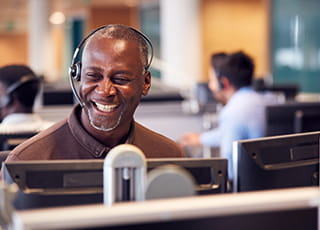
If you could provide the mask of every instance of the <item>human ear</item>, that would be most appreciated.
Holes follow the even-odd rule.
[[[230,82],[229,79],[225,77],[221,77],[220,82],[219,80],[220,88],[224,89],[227,88],[231,87],[230,86]]]
[[[151,75],[149,71],[146,71],[145,75],[144,73],[144,82],[143,86],[142,95],[145,96],[147,95],[151,86]]]

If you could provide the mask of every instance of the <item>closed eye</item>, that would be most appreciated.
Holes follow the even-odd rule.
[[[120,71],[116,72],[111,78],[111,81],[116,84],[123,85],[125,85],[131,82],[134,78],[135,77],[131,74],[125,71]]]
[[[125,85],[129,83],[131,80],[131,79],[124,77],[113,77],[112,80],[113,83],[121,85]]]
[[[90,81],[97,81],[101,79],[102,77],[103,76],[99,73],[95,72],[89,72],[85,74],[85,78]]]

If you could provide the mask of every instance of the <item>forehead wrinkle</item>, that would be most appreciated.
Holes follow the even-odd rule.
[[[99,40],[114,40],[118,42],[121,42],[124,47],[126,42],[133,42],[133,41],[137,43],[137,48],[139,49],[139,53],[140,59],[142,63],[147,64],[148,60],[148,49],[147,47],[145,51],[140,39],[141,39],[144,44],[146,42],[140,37],[135,34],[135,36],[131,35],[128,35],[131,33],[126,33],[127,36],[125,36],[121,33],[117,34],[115,31],[118,29],[112,27],[111,28],[107,28],[99,31],[95,33],[95,34],[88,38],[84,45],[82,56],[84,52],[87,48],[89,44],[97,42]],[[120,44],[118,48],[122,47],[121,46]],[[119,51],[118,49],[115,51]],[[130,32],[130,30],[127,31]],[[122,34],[121,36],[119,35]]]
[[[85,45],[82,55],[82,59],[86,59],[88,57],[92,57],[99,60],[102,58],[104,58],[106,54],[106,52],[101,52],[101,45],[102,47],[104,43],[99,43],[99,40],[102,40],[98,38],[96,39],[90,39]],[[115,55],[119,56],[127,49],[127,45],[126,44],[128,41],[122,39],[118,40],[117,39],[113,39],[111,49],[110,51],[114,52],[113,55]]]
[[[87,66],[86,69],[94,71],[98,71],[99,72],[103,71],[103,68],[102,67],[94,66]]]

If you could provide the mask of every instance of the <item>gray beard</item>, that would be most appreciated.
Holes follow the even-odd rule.
[[[118,127],[122,118],[123,113],[121,113],[115,125],[112,127],[107,128],[103,126],[101,127],[94,124],[92,116],[89,110],[88,113],[89,117],[90,125],[94,128],[101,131],[108,132],[113,130]]]

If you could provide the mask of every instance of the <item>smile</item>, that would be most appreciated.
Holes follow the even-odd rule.
[[[119,106],[117,105],[106,105],[100,104],[96,102],[95,103],[96,107],[97,105],[98,110],[102,111],[103,112],[111,112],[117,108]]]

